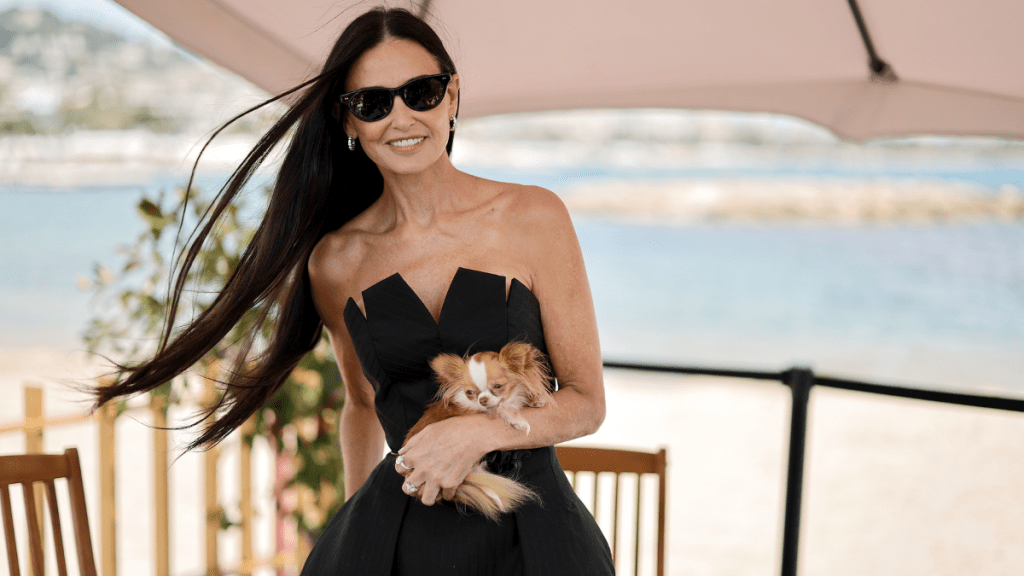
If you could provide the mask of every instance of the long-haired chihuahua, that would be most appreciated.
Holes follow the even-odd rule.
[[[424,414],[406,436],[404,443],[428,425],[451,417],[479,413],[499,416],[510,425],[529,434],[530,426],[520,413],[523,407],[538,407],[555,402],[548,389],[549,373],[543,354],[532,345],[522,342],[510,342],[498,352],[480,352],[466,358],[451,354],[440,354],[430,362],[439,383],[438,401],[429,404]],[[510,512],[523,503],[537,498],[536,493],[520,483],[487,470],[483,462],[476,464],[456,491],[453,501],[475,509],[496,522],[502,513]]]

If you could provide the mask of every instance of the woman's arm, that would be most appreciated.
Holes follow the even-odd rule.
[[[595,314],[580,247],[564,204],[550,191],[533,188],[523,190],[523,201],[513,203],[520,207],[511,212],[508,219],[514,231],[510,234],[518,252],[532,271],[531,288],[540,303],[543,328],[551,364],[560,387],[554,395],[555,403],[521,411],[532,427],[529,435],[505,424],[502,420],[477,415],[454,418],[430,425],[412,439],[401,451],[414,468],[411,472],[396,466],[396,470],[407,475],[407,481],[420,487],[419,497],[426,504],[432,504],[440,493],[449,498],[474,464],[490,451],[540,447],[559,443],[596,432],[604,418],[605,408],[602,366]]]
[[[373,469],[380,461],[383,453],[385,439],[383,430],[375,413],[373,388],[362,373],[346,330],[343,336],[331,336],[332,345],[346,389],[346,395],[340,418],[340,436],[345,478],[346,500],[363,485]]]

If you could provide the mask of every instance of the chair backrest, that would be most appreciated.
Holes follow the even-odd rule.
[[[588,506],[593,515],[597,517],[599,497],[599,476],[603,473],[614,473],[614,486],[612,518],[611,545],[614,556],[618,546],[619,518],[619,481],[622,474],[636,475],[636,509],[633,565],[635,574],[639,574],[640,558],[640,538],[642,487],[641,477],[646,474],[658,475],[658,515],[656,527],[656,541],[657,545],[656,576],[664,576],[666,504],[666,479],[667,457],[664,447],[655,453],[625,450],[561,446],[556,446],[557,456],[564,471],[572,473],[572,487],[578,489],[577,479],[580,473],[592,473],[594,477],[593,499]],[[620,558],[615,558],[617,565]]]
[[[44,562],[42,536],[37,513],[33,485],[38,482],[44,486],[51,525],[53,529],[53,539],[59,576],[66,576],[67,571],[55,485],[55,479],[66,478],[70,496],[70,505],[80,573],[84,576],[97,576],[88,523],[80,464],[77,449],[71,448],[59,455],[32,454],[11,456],[0,456],[0,503],[2,507],[3,521],[9,570],[10,576],[20,576],[9,485],[21,484],[27,521],[30,558],[33,575],[40,576],[44,575]]]

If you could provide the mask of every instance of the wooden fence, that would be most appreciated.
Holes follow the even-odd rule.
[[[45,431],[50,428],[94,422],[98,435],[98,497],[99,507],[88,510],[91,515],[99,514],[99,534],[93,537],[99,548],[99,575],[104,576],[117,576],[117,551],[116,528],[117,522],[115,470],[118,461],[115,439],[115,422],[119,416],[117,406],[109,404],[92,414],[76,414],[48,417],[43,414],[43,388],[26,384],[24,388],[24,421],[0,424],[0,434],[24,433],[26,453],[43,453]],[[279,552],[270,558],[255,559],[253,550],[252,444],[249,440],[255,424],[250,420],[241,429],[239,468],[239,500],[241,544],[239,558],[234,566],[222,568],[219,564],[218,537],[224,512],[218,493],[218,462],[221,451],[217,448],[205,451],[203,461],[205,485],[205,574],[211,576],[224,574],[251,575],[257,568],[272,567],[279,571],[301,565],[301,552]],[[153,397],[148,407],[128,408],[126,415],[148,410],[151,420],[153,468],[155,576],[170,576],[170,551],[169,514],[171,506],[168,471],[170,463],[169,435],[167,429],[167,407],[161,397]],[[43,527],[42,486],[36,486],[36,509]],[[203,400],[207,406],[215,397],[212,389],[208,389]]]

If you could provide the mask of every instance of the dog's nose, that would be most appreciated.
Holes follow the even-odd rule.
[[[479,403],[483,406],[487,406],[489,402],[489,399],[485,396],[481,396],[479,399]]]

